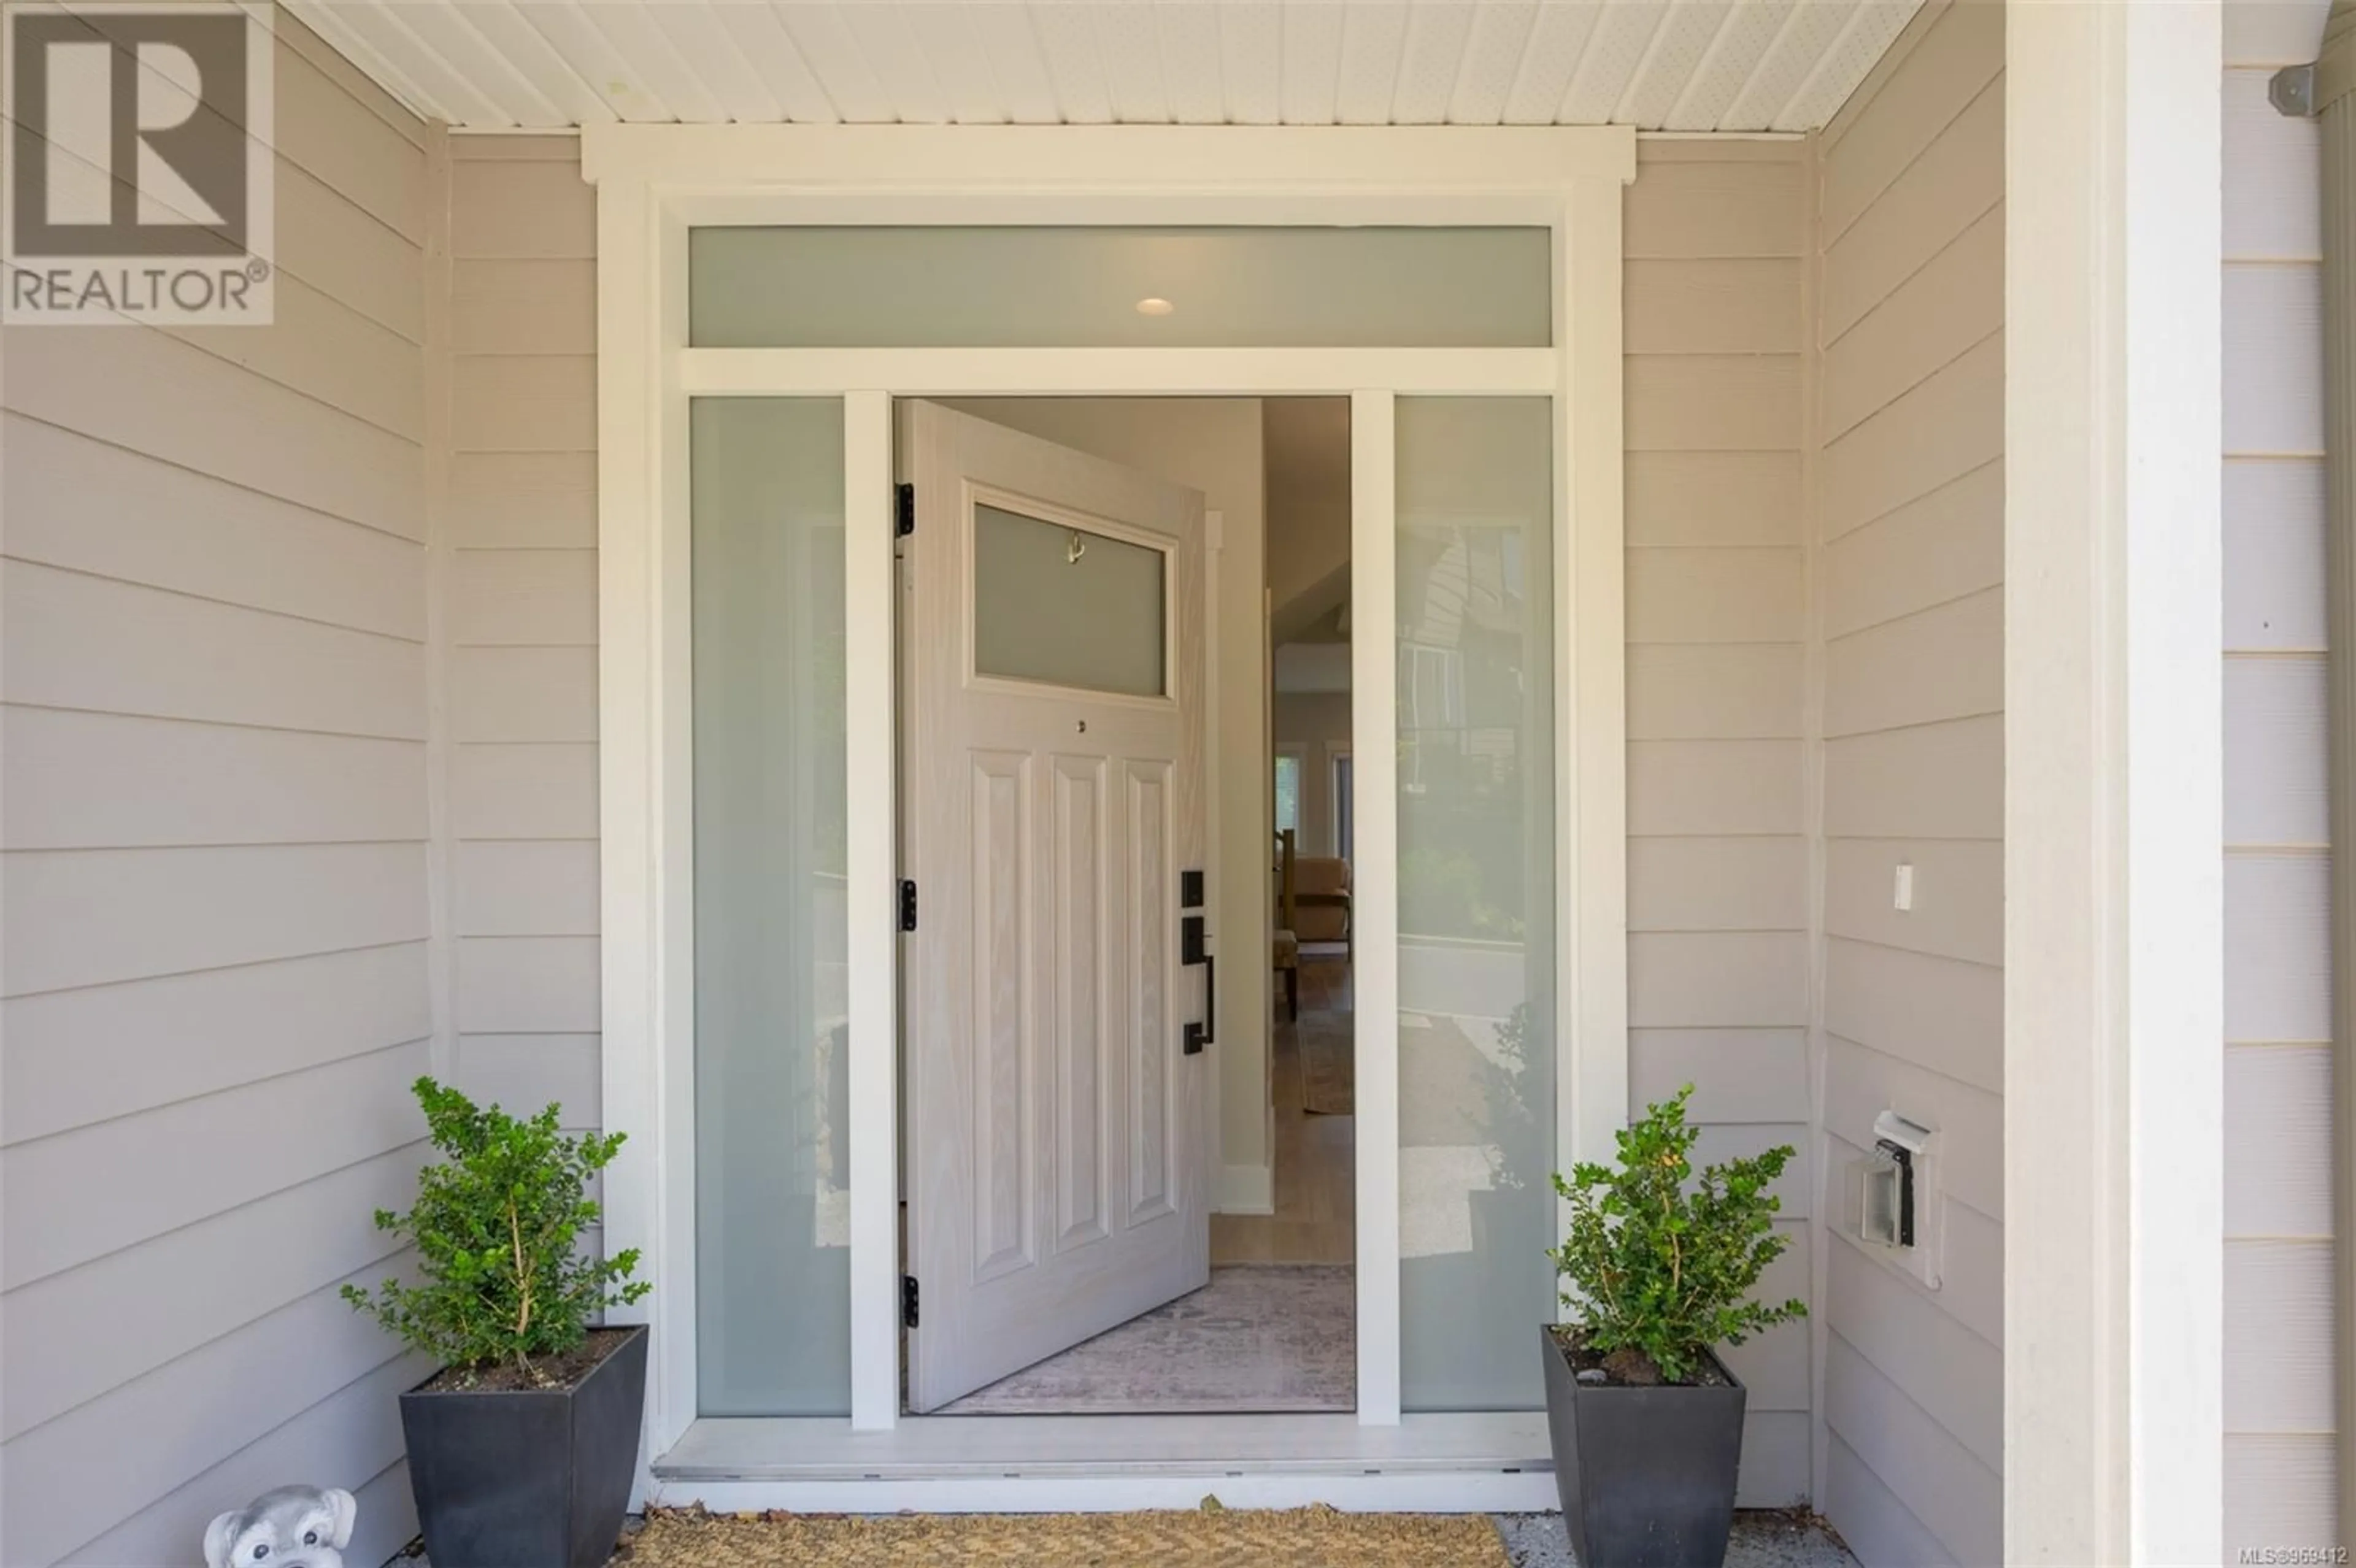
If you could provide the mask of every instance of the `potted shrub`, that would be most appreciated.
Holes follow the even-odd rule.
[[[1690,1084],[1618,1136],[1617,1168],[1584,1163],[1554,1185],[1569,1208],[1569,1238],[1548,1254],[1573,1288],[1561,1297],[1576,1320],[1542,1330],[1550,1435],[1565,1524],[1581,1568],[1682,1568],[1723,1563],[1732,1520],[1746,1392],[1713,1349],[1805,1314],[1798,1299],[1772,1307],[1751,1298],[1762,1273],[1787,1245],[1772,1226],[1780,1201],[1766,1190],[1795,1153],[1789,1145],[1695,1172],[1688,1157],[1698,1132],[1684,1120]]]
[[[344,1298],[444,1369],[400,1400],[411,1477],[427,1556],[436,1568],[594,1568],[607,1561],[620,1531],[636,1471],[645,1380],[646,1328],[590,1328],[590,1319],[605,1308],[638,1300],[651,1286],[628,1281],[638,1261],[635,1250],[602,1259],[582,1253],[578,1239],[600,1211],[584,1194],[589,1179],[614,1159],[623,1135],[566,1136],[554,1104],[523,1121],[425,1077],[412,1086],[442,1161],[421,1171],[416,1205],[406,1213],[378,1211],[376,1227],[405,1236],[415,1247],[417,1285],[389,1278],[375,1294],[347,1285]]]

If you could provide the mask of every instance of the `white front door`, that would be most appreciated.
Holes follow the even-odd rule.
[[[1202,971],[1182,965],[1183,872],[1205,867],[1203,500],[1199,493],[930,403],[907,401],[898,410],[899,473],[914,488],[915,533],[902,541],[903,868],[916,885],[917,928],[903,939],[909,1271],[918,1283],[919,1325],[908,1334],[908,1404],[926,1412],[1208,1283],[1207,1057],[1187,1026],[1207,1019]]]

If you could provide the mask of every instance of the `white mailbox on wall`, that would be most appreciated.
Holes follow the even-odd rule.
[[[1845,1171],[1845,1225],[1850,1235],[1932,1289],[1940,1288],[1939,1254],[1942,1207],[1938,1200],[1936,1132],[1887,1109],[1875,1118],[1873,1147],[1861,1157],[1849,1161]]]

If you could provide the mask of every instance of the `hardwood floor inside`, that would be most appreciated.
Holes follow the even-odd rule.
[[[1214,1266],[1233,1263],[1355,1263],[1355,1116],[1309,1114],[1302,1109],[1302,1075],[1297,1027],[1284,1018],[1280,978],[1272,1053],[1274,1129],[1273,1213],[1269,1215],[1213,1214],[1210,1218],[1210,1257]],[[1304,1023],[1316,1012],[1347,1014],[1351,1008],[1351,969],[1346,960],[1304,955],[1301,968],[1301,1006]]]

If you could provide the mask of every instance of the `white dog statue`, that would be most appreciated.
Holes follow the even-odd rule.
[[[356,1520],[358,1501],[350,1491],[298,1485],[277,1488],[251,1501],[245,1508],[220,1514],[211,1523],[205,1535],[204,1554],[208,1568],[345,1568],[342,1549],[349,1544]]]

